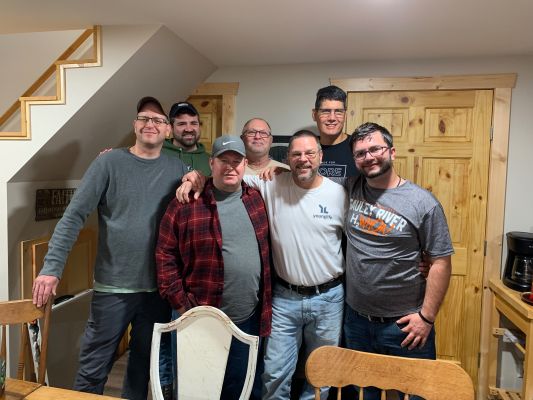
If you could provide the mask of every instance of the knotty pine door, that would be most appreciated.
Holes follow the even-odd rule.
[[[395,167],[399,174],[433,193],[443,205],[448,222],[455,252],[452,258],[452,278],[444,303],[440,310],[436,323],[438,358],[454,361],[461,365],[476,383],[478,367],[485,227],[486,213],[492,105],[493,90],[441,90],[434,91],[352,92],[348,94],[348,109],[346,132],[351,134],[362,122],[374,122],[386,127],[393,134],[396,151]]]

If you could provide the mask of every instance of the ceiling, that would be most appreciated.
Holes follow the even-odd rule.
[[[75,29],[95,24],[107,25],[124,24],[163,24],[218,66],[239,66],[308,63],[351,60],[385,60],[484,56],[533,55],[533,1],[527,0],[258,0],[149,0],[3,0],[0,4],[0,34],[54,30]]]

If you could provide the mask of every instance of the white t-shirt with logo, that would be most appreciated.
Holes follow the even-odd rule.
[[[274,264],[277,275],[291,284],[309,286],[318,285],[329,281],[344,273],[345,266],[341,246],[341,239],[348,202],[347,195],[343,187],[325,178],[317,189],[303,189],[295,184],[290,173],[283,173],[266,182],[256,176],[246,175],[244,181],[261,192],[268,212]]]

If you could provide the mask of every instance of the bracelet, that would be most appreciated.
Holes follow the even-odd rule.
[[[421,312],[420,310],[418,313],[418,314],[422,320],[426,323],[430,325],[434,325],[434,321],[431,321],[424,316]]]

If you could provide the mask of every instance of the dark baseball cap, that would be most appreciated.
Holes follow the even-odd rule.
[[[139,112],[144,111],[142,110],[146,108],[146,106],[150,104],[154,106],[158,113],[165,116],[166,117],[167,115],[164,109],[159,101],[155,98],[150,96],[146,96],[146,97],[141,98],[137,104],[137,112]]]
[[[199,114],[195,107],[191,104],[187,102],[180,102],[172,105],[171,110],[170,108],[169,118],[174,118],[178,115],[185,114],[195,115],[199,115]]]
[[[219,137],[213,142],[212,151],[212,157],[217,157],[222,154],[228,151],[232,151],[236,152],[246,158],[246,154],[244,144],[240,137],[231,135],[224,135]]]

